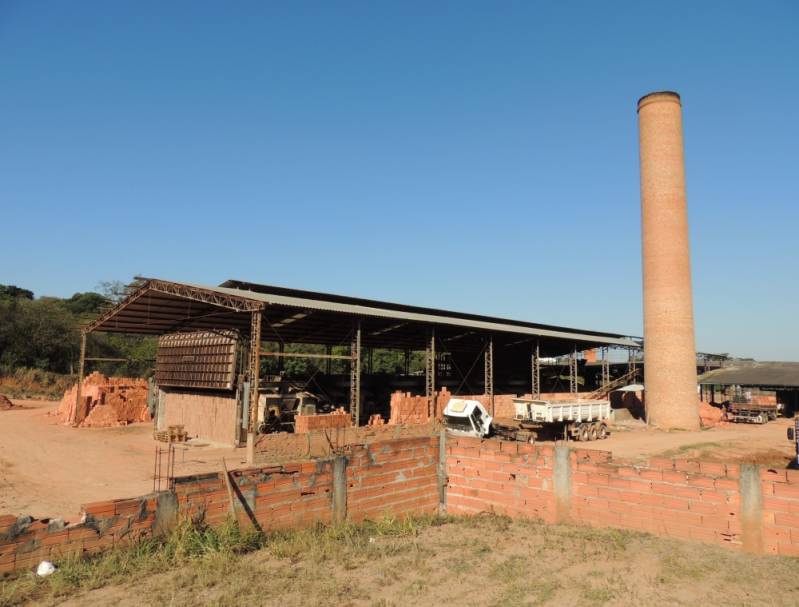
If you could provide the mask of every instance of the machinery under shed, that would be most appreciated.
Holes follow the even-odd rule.
[[[587,359],[579,353],[598,349],[604,363],[601,384],[613,382],[608,353],[610,349],[639,350],[640,341],[620,334],[583,330],[230,280],[217,287],[138,277],[125,298],[82,328],[80,376],[85,368],[87,336],[96,331],[159,336],[155,381],[157,427],[182,422],[193,435],[229,445],[250,444],[257,432],[292,430],[292,414],[311,414],[335,410],[348,412],[354,425],[363,425],[371,415],[387,415],[391,393],[398,390],[425,396],[432,401],[442,387],[454,394],[485,394],[490,405],[496,392],[538,394],[549,391],[588,392],[592,388],[586,378],[595,376],[583,372]]]

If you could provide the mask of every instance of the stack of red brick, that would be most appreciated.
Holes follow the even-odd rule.
[[[66,391],[59,407],[55,414],[63,424],[85,427],[110,427],[151,420],[147,406],[147,380],[132,378],[108,378],[97,371],[85,377],[82,385],[80,402],[77,402],[77,384]]]
[[[370,416],[367,426],[380,426],[385,425],[385,421],[380,414],[374,414]]]
[[[295,433],[307,433],[316,430],[321,430],[350,427],[352,424],[351,416],[341,406],[333,412],[329,414],[309,415],[295,415]]]

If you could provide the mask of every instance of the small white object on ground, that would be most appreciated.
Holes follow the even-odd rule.
[[[42,560],[38,566],[36,572],[38,576],[43,577],[47,576],[55,572],[56,568],[54,564],[50,561]]]

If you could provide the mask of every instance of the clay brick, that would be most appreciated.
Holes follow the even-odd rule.
[[[726,468],[725,464],[721,463],[713,462],[700,462],[700,473],[715,476],[726,476]]]
[[[699,462],[690,460],[678,459],[674,461],[674,466],[675,470],[696,473],[700,472],[700,466]]]

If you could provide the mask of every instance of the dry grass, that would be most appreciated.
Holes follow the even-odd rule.
[[[183,526],[163,544],[148,542],[86,562],[64,563],[58,573],[41,581],[27,575],[2,584],[0,606],[31,604],[143,606],[147,605],[277,605],[281,607],[342,605],[388,607],[456,604],[460,606],[579,605],[794,605],[799,603],[799,579],[796,559],[748,556],[716,547],[661,539],[643,534],[565,526],[552,526],[491,516],[469,518],[393,520],[275,533],[265,537],[243,534],[232,524],[217,531]]]
[[[0,368],[0,393],[14,399],[32,399],[57,400],[61,399],[65,391],[77,381],[76,376],[61,374],[35,369],[20,368],[14,369]]]

